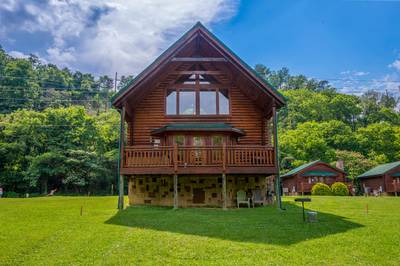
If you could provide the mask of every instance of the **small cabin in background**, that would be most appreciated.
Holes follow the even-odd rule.
[[[283,193],[289,195],[310,194],[312,188],[314,184],[319,183],[324,183],[330,186],[331,185],[336,182],[344,182],[347,174],[342,170],[338,168],[332,166],[324,162],[318,160],[300,166],[281,176],[282,180]]]
[[[225,207],[236,206],[236,196],[238,192],[245,192],[250,198],[254,191],[263,195],[274,189],[274,176],[278,173],[277,150],[277,110],[285,105],[283,97],[270,85],[220,41],[199,22],[194,26],[114,97],[112,104],[121,112],[121,131],[122,141],[120,147],[120,173],[129,180],[129,204],[145,204],[171,206],[220,206]]]
[[[400,161],[395,162],[379,165],[366,172],[362,174],[357,177],[360,181],[360,182],[365,194],[374,194],[376,195],[384,193],[385,194],[396,194],[400,192]]]

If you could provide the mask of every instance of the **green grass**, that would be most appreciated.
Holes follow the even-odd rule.
[[[152,207],[130,207],[121,212],[115,210],[117,197],[51,197],[47,198],[17,199],[0,199],[0,264],[11,265],[32,265],[43,264],[50,265],[105,264],[109,265],[126,264],[152,265],[177,264],[251,265],[255,264],[290,265],[342,265],[346,264],[359,265],[400,265],[400,198],[388,197],[376,198],[352,197],[313,197],[311,203],[306,203],[307,208],[318,211],[319,223],[302,223],[300,205],[293,204],[293,198],[284,198],[286,211],[279,211],[272,207],[223,211],[219,209],[180,209],[175,211],[168,208]],[[79,214],[83,205],[83,216]],[[369,211],[367,215],[366,210],[367,203]]]

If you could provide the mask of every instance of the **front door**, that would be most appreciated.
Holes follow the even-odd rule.
[[[205,202],[205,191],[203,189],[199,188],[193,188],[193,203],[197,204],[201,204]]]

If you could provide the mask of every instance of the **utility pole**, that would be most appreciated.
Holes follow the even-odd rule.
[[[115,72],[114,85],[114,91],[117,92],[117,80],[118,76],[117,72]]]

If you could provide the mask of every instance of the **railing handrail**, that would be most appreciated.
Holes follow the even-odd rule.
[[[244,149],[253,148],[274,149],[274,147],[273,146],[261,145],[226,145],[226,148]],[[206,145],[200,146],[180,145],[179,144],[178,149],[202,149],[200,148],[209,149],[217,149],[215,148],[222,149],[224,145]],[[173,146],[161,146],[143,145],[134,146],[125,146],[125,150],[130,149],[162,149],[160,148],[169,149],[173,149]]]
[[[174,167],[175,171],[178,167],[203,166],[221,167],[225,170],[226,167],[245,167],[274,166],[274,147],[263,145],[234,145],[194,146],[148,146],[126,146],[124,150],[124,167]]]

